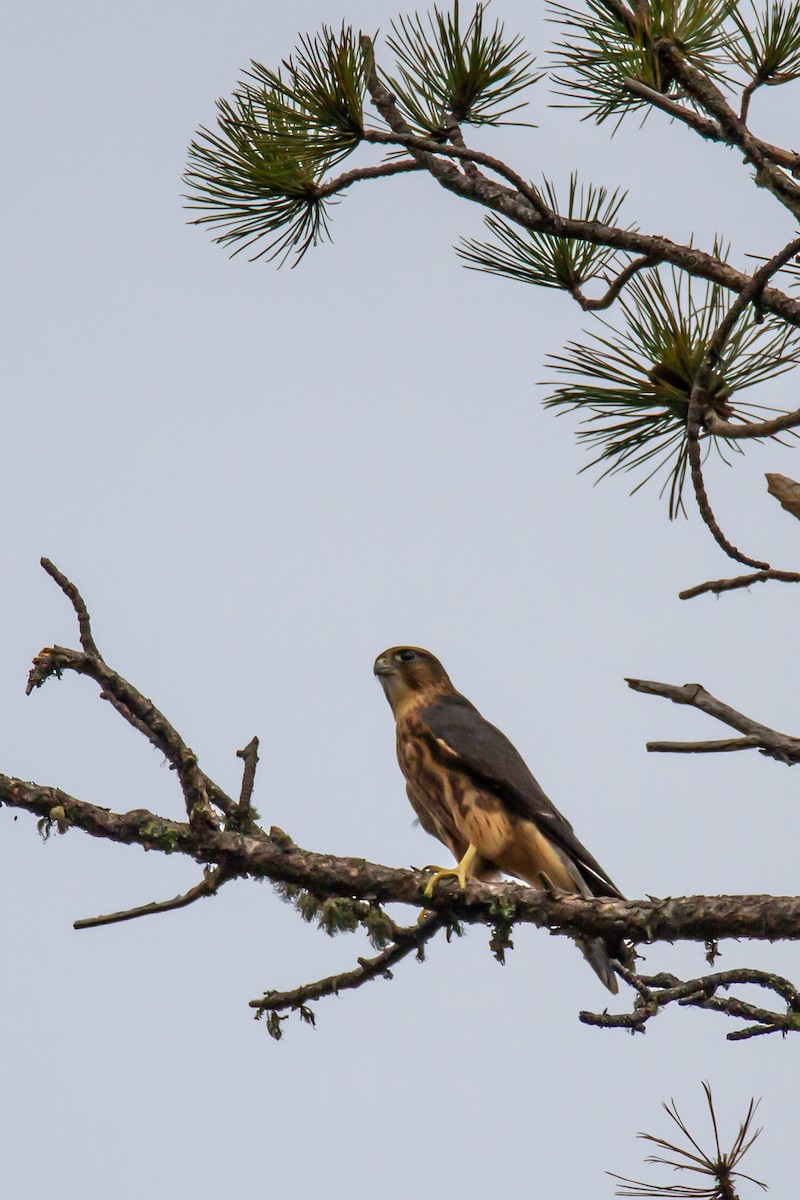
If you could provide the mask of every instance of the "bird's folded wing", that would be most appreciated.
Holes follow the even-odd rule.
[[[597,861],[577,838],[570,823],[551,802],[509,739],[497,728],[485,719],[465,697],[457,696],[439,698],[419,712],[419,719],[442,749],[459,759],[463,766],[504,801],[512,812],[532,822],[574,862],[593,894],[622,898],[622,894]]]

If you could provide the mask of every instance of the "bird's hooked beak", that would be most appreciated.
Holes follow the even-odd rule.
[[[374,673],[377,677],[386,676],[394,673],[395,669],[388,656],[379,656],[374,663]]]

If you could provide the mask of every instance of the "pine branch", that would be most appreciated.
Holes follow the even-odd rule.
[[[702,455],[699,442],[701,424],[705,423],[705,413],[714,411],[714,399],[710,392],[714,373],[737,325],[749,304],[756,306],[757,318],[759,298],[770,278],[800,253],[800,239],[794,239],[753,274],[750,282],[742,291],[719,323],[707,345],[702,361],[693,382],[686,421],[687,445],[691,476],[699,509],[704,520],[719,546],[733,559],[761,571],[770,570],[770,564],[746,556],[729,542],[720,529],[713,515],[708,499],[702,474]]]

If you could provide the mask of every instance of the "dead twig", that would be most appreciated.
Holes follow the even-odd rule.
[[[173,726],[154,704],[104,661],[92,637],[88,612],[76,586],[47,559],[42,559],[42,566],[70,600],[77,614],[83,653],[57,646],[45,648],[34,659],[25,692],[29,694],[53,676],[59,678],[65,670],[88,676],[99,685],[101,697],[109,702],[125,721],[150,741],[165,757],[178,776],[190,820],[211,828],[216,827],[217,820],[210,806],[211,802],[227,816],[235,812],[234,802],[199,768],[196,755],[186,744]]]
[[[753,744],[748,748],[756,748],[762,753],[779,761],[789,764],[800,762],[800,739],[774,730],[737,711],[712,695],[700,683],[690,683],[678,685],[629,678],[625,681],[632,690],[668,699],[677,704],[692,706],[742,733]],[[655,744],[649,743],[648,750]]]
[[[657,753],[717,753],[734,752],[754,748],[759,748],[761,744],[758,738],[750,736],[740,738],[693,742],[646,742],[646,748],[648,752]]]
[[[684,601],[709,592],[717,595],[726,591],[748,588],[753,584],[772,580],[789,583],[800,583],[800,573],[769,568],[749,574],[731,578],[707,581],[685,590],[679,593],[679,598]]]
[[[748,1028],[735,1030],[726,1035],[728,1040],[739,1041],[769,1032],[800,1032],[800,996],[794,985],[783,977],[757,969],[739,968],[708,975],[685,981],[671,975],[638,976],[614,963],[614,969],[637,993],[632,1010],[626,1013],[597,1013],[582,1011],[579,1015],[582,1023],[602,1028],[619,1028],[643,1033],[648,1022],[671,1004],[676,1003],[681,1007],[697,1007],[753,1022]],[[782,1013],[761,1008],[734,996],[721,996],[717,993],[732,986],[745,984],[754,985],[773,992],[785,1002],[786,1008]]]
[[[239,801],[237,807],[236,815],[238,822],[248,822],[253,819],[252,798],[256,771],[259,758],[258,754],[259,742],[258,736],[254,736],[244,748],[236,752],[237,756],[243,760],[244,768]]]
[[[202,898],[215,895],[224,882],[233,877],[222,868],[206,869],[203,880],[185,893],[166,901],[148,903],[144,905],[110,914],[73,921],[73,928],[77,930],[118,923],[142,917],[184,908]]]
[[[392,979],[391,967],[415,951],[420,955],[426,943],[447,925],[447,919],[435,914],[431,914],[415,926],[396,928],[392,943],[373,958],[358,958],[358,967],[298,987],[288,991],[269,990],[261,999],[250,1000],[249,1006],[255,1010],[255,1018],[259,1019],[266,1011],[271,1014],[302,1009],[310,1002],[331,995],[338,995],[341,991],[357,989],[377,977]],[[268,1025],[269,1032],[274,1036],[280,1031],[279,1022],[271,1021]],[[313,1024],[313,1018],[304,1013],[304,1019]]]

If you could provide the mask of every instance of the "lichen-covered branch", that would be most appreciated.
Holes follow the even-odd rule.
[[[431,914],[417,924],[394,931],[391,943],[372,958],[360,957],[355,968],[285,991],[270,990],[262,998],[250,1000],[250,1007],[254,1009],[256,1020],[269,1013],[267,1024],[268,1032],[278,1040],[281,1035],[281,1013],[299,1011],[303,1019],[314,1025],[313,1012],[306,1007],[309,1003],[330,995],[337,995],[343,991],[356,989],[376,978],[392,979],[391,968],[414,951],[421,960],[427,944],[448,922],[437,914]]]
[[[693,1007],[721,1013],[750,1023],[746,1028],[734,1030],[726,1035],[729,1041],[738,1041],[773,1032],[785,1033],[800,1031],[800,997],[794,985],[783,977],[757,969],[741,968],[720,972],[685,981],[670,974],[639,976],[618,964],[614,967],[637,993],[632,1010],[625,1013],[596,1013],[582,1010],[579,1017],[583,1023],[602,1028],[626,1029],[632,1032],[644,1032],[647,1023],[673,1002],[680,1007]],[[738,997],[718,994],[737,984],[750,984],[772,991],[784,1004],[782,1011],[764,1009]]]
[[[0,805],[28,812],[65,833],[73,829],[120,844],[132,844],[167,854],[179,853],[205,864],[217,865],[243,877],[296,885],[320,897],[338,897],[378,904],[403,903],[417,908],[426,906],[453,923],[496,925],[500,911],[510,923],[532,924],[566,936],[596,936],[639,943],[682,940],[705,942],[710,938],[800,939],[800,897],[751,895],[674,897],[642,900],[585,899],[574,894],[554,896],[520,884],[469,882],[465,890],[448,881],[441,881],[432,897],[423,894],[431,873],[421,870],[390,867],[361,859],[309,851],[298,846],[280,829],[249,835],[218,829],[193,829],[189,823],[174,821],[143,808],[121,813],[76,798],[61,790],[0,774]]]

